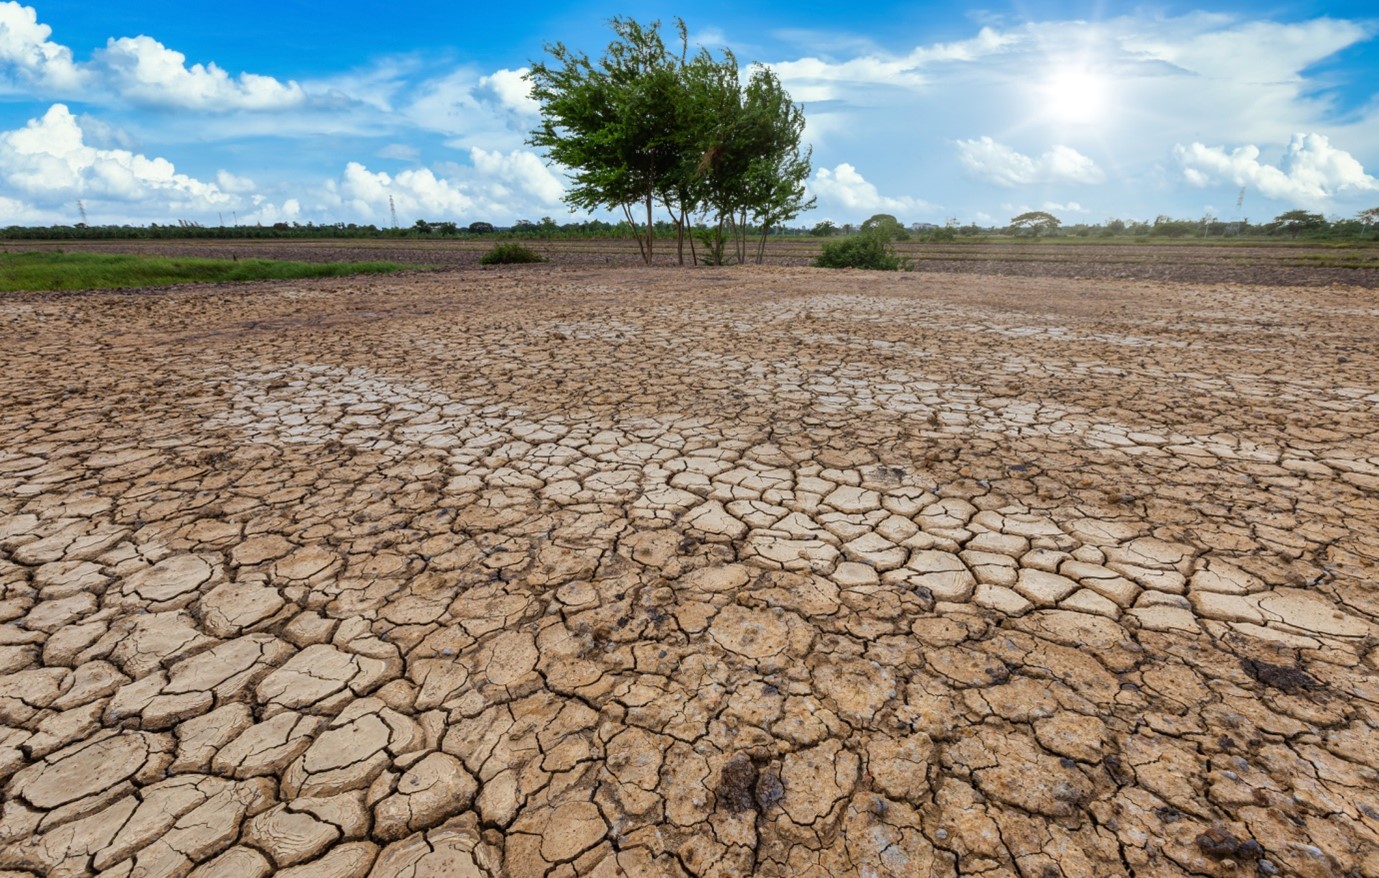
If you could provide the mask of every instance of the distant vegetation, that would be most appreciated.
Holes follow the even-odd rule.
[[[500,242],[480,257],[480,264],[484,265],[537,263],[546,261],[545,257],[518,242]]]
[[[741,227],[748,236],[829,238],[854,234],[877,223],[889,228],[895,240],[934,242],[1016,238],[1063,239],[1105,239],[1114,241],[1193,239],[1211,240],[1356,242],[1379,241],[1379,208],[1372,208],[1347,219],[1294,209],[1263,223],[1215,218],[1177,219],[1162,215],[1150,220],[1109,219],[1100,223],[1065,223],[1043,210],[1022,214],[1003,226],[960,225],[955,219],[944,224],[916,223],[905,225],[893,215],[878,214],[856,225],[823,220],[808,226],[760,226],[749,221]],[[165,225],[0,227],[0,240],[16,240],[309,239],[351,239],[435,241],[513,239],[556,240],[635,239],[643,230],[625,220],[617,223],[595,220],[560,223],[549,216],[536,221],[522,219],[507,227],[484,222],[436,221],[419,220],[407,228],[380,228],[374,225],[277,223],[272,225],[204,226],[189,222]],[[680,233],[675,223],[663,220],[653,223],[655,241],[676,241]],[[717,225],[696,222],[688,230],[691,234],[714,235]]]
[[[103,289],[167,285],[183,283],[297,279],[391,272],[408,267],[389,262],[309,263],[263,259],[234,260],[230,259],[167,258],[122,254],[49,252],[0,253],[0,292]]]

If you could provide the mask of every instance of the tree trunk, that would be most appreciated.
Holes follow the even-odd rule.
[[[693,228],[688,225],[689,221],[687,212],[685,218],[691,253],[692,265],[698,266],[696,247]]]
[[[740,221],[737,232],[737,251],[738,255],[737,260],[739,265],[746,264],[747,211],[745,208],[741,210]]]
[[[638,225],[634,221],[633,215],[629,204],[621,204],[623,210],[629,226],[633,232],[634,238],[638,244],[640,252],[644,261],[649,262],[646,251],[646,247],[641,234],[637,231]]]
[[[686,234],[685,213],[682,203],[680,211],[676,218],[677,232],[677,265],[684,266],[684,246]]]
[[[644,256],[645,261],[647,265],[651,265],[654,257],[654,235],[653,210],[653,187],[649,182],[646,197],[646,223],[647,247]]]

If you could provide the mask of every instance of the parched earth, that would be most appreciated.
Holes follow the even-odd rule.
[[[0,875],[216,876],[663,875],[1379,876],[1379,300],[1363,289],[773,270],[548,268],[88,295],[13,295],[0,303]]]

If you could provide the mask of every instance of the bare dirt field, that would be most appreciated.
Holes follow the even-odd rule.
[[[1120,280],[1130,279],[1222,284],[1321,286],[1339,285],[1379,288],[1379,244],[1364,242],[1338,246],[1321,243],[1271,241],[1266,243],[1137,241],[1089,242],[1078,239],[1018,241],[961,241],[950,243],[900,242],[897,247],[918,272],[965,273],[1020,277]],[[0,252],[54,248],[95,252],[129,252],[176,257],[262,257],[317,262],[381,260],[440,269],[475,268],[481,255],[496,243],[492,238],[325,239],[0,242]],[[632,267],[643,262],[634,241],[618,239],[536,239],[523,242],[555,264],[570,267]],[[780,237],[771,239],[764,258],[767,265],[799,267],[812,265],[820,251],[820,239]],[[657,265],[675,265],[677,257],[674,242],[658,241],[655,249]]]
[[[0,874],[62,876],[778,875],[783,876],[1379,876],[1379,300],[1363,288],[944,274],[887,275],[792,268],[672,270],[569,265],[377,278],[91,294],[18,294],[0,298]]]

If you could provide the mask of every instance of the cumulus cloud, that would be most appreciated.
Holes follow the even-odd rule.
[[[530,69],[524,67],[516,70],[501,69],[492,74],[480,78],[479,85],[480,89],[486,90],[495,96],[501,106],[523,115],[536,115],[539,111],[539,105],[531,96],[531,85],[525,78]]]
[[[400,223],[409,225],[416,219],[457,219],[473,217],[502,222],[537,211],[547,211],[559,206],[565,190],[559,178],[534,154],[522,151],[506,152],[471,149],[472,166],[449,163],[441,167],[443,176],[428,168],[413,168],[394,174],[371,170],[359,162],[349,162],[340,178],[326,183],[324,203],[328,208],[373,222],[391,222],[390,202],[396,209]]]
[[[1072,183],[1095,184],[1106,181],[1105,174],[1092,159],[1067,146],[1056,145],[1036,158],[1026,155],[984,136],[976,140],[959,140],[955,142],[959,160],[966,171],[976,178],[1005,187],[1049,183]]]
[[[426,217],[457,216],[470,210],[475,202],[459,186],[425,168],[405,170],[394,176],[384,172],[373,172],[359,162],[349,162],[339,182],[337,191],[342,204],[357,215],[375,220],[389,219],[392,207],[403,217]]]
[[[0,134],[0,174],[10,187],[40,204],[80,198],[92,198],[126,202],[152,201],[180,210],[211,210],[230,204],[231,198],[217,186],[177,172],[173,164],[162,157],[150,157],[121,149],[100,149],[87,145],[76,119],[65,104],[54,104],[41,119],[30,120],[25,127]]]
[[[283,83],[272,77],[244,72],[234,78],[214,63],[186,65],[186,56],[147,36],[136,36],[109,40],[105,49],[96,53],[92,64],[101,68],[126,98],[156,104],[167,104],[193,109],[220,111],[235,110],[275,110],[296,107],[305,102],[305,91],[295,82]]]
[[[65,92],[79,88],[86,79],[85,73],[76,66],[70,49],[49,40],[53,29],[38,22],[36,9],[13,2],[2,2],[0,6],[0,74],[8,74],[12,80],[19,80],[18,84],[36,85]]]
[[[1209,147],[1199,143],[1175,147],[1174,154],[1183,168],[1184,177],[1189,183],[1201,187],[1223,182],[1250,188],[1269,198],[1306,206],[1320,206],[1338,195],[1379,192],[1379,180],[1365,172],[1361,163],[1346,151],[1332,146],[1325,134],[1294,134],[1286,149],[1280,166],[1265,164],[1259,160],[1261,152],[1257,146],[1247,145],[1228,151],[1223,147]]]
[[[840,163],[833,169],[819,168],[808,184],[809,191],[818,198],[822,206],[839,207],[852,214],[885,211],[922,210],[931,207],[925,201],[907,196],[893,197],[881,195],[876,186],[864,178],[852,164]]]
[[[476,170],[491,181],[508,185],[535,198],[545,206],[557,205],[564,196],[565,190],[561,181],[541,159],[531,152],[515,151],[504,154],[498,151],[488,151],[477,147],[471,150],[471,159]]]
[[[87,62],[77,63],[70,48],[50,40],[52,28],[38,21],[36,9],[9,0],[0,3],[0,84],[7,80],[12,89],[34,90],[45,96],[73,97],[105,92],[139,103],[221,112],[237,110],[280,110],[300,106],[306,99],[306,93],[299,84],[251,73],[233,76],[213,63],[188,65],[186,56],[145,35],[112,39]]]
[[[246,224],[254,224],[271,225],[281,222],[295,222],[302,218],[303,212],[299,200],[294,198],[288,198],[280,204],[274,204],[262,196],[255,196],[252,201],[252,207],[237,218],[240,222]]]

